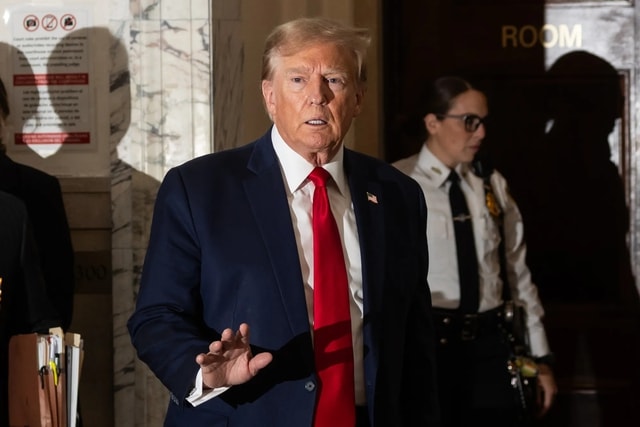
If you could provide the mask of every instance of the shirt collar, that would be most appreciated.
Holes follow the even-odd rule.
[[[276,126],[273,125],[271,133],[272,143],[282,169],[285,182],[291,193],[294,192],[306,184],[306,180],[308,176],[315,167],[291,148],[283,139],[279,133]],[[346,194],[346,179],[344,171],[344,150],[341,148],[331,161],[321,167],[329,172],[337,186],[341,194]]]
[[[436,186],[441,186],[447,179],[450,173],[451,169],[438,159],[429,149],[424,143],[418,157],[417,166],[421,171],[424,174],[433,181]],[[469,171],[469,166],[466,164],[459,164],[455,169],[458,174],[464,179]]]

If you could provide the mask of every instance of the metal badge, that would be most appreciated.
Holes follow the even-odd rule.
[[[486,191],[485,192],[485,201],[489,212],[492,216],[497,218],[501,213],[501,209],[493,192],[490,186],[485,186]]]

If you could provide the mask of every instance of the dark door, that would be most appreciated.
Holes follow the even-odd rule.
[[[566,2],[479,0],[426,1],[422,0],[384,1],[384,56],[385,160],[393,161],[417,152],[422,142],[409,123],[423,83],[446,74],[460,74],[489,94],[490,120],[483,149],[509,181],[512,192],[524,216],[528,248],[528,261],[547,313],[545,322],[552,349],[557,355],[556,373],[560,391],[557,403],[543,425],[593,427],[639,425],[640,343],[638,288],[631,269],[637,260],[638,223],[637,183],[631,179],[639,174],[631,156],[638,148],[638,119],[635,110],[638,66],[636,36],[640,8],[624,1]]]

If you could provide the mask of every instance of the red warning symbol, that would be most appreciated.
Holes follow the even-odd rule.
[[[77,22],[77,20],[75,16],[71,14],[66,14],[61,17],[60,21],[60,25],[63,30],[69,31],[73,30],[76,26]]]
[[[38,17],[34,15],[27,15],[24,19],[23,24],[24,28],[28,31],[31,32],[36,31],[39,27],[40,23]]]
[[[52,31],[56,29],[58,24],[58,21],[56,16],[52,14],[46,14],[42,19],[42,27],[47,31]]]

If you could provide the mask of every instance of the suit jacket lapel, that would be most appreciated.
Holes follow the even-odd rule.
[[[382,279],[384,275],[385,239],[384,228],[384,196],[382,187],[378,181],[374,180],[375,176],[372,171],[358,165],[356,159],[350,156],[350,150],[345,150],[345,163],[358,230],[362,262],[363,285],[365,294],[365,316],[368,310],[378,311],[382,295]]]
[[[357,225],[361,253],[364,300],[364,322],[365,370],[368,381],[375,385],[379,358],[380,338],[377,333],[385,328],[372,324],[377,321],[384,321],[381,315],[383,302],[385,254],[384,199],[383,189],[374,171],[358,160],[351,150],[345,150],[345,169],[347,174]]]
[[[282,296],[284,309],[288,311],[291,327],[296,334],[309,331],[309,326],[300,263],[283,178],[268,131],[256,144],[247,166],[254,174],[244,182],[244,187],[263,241],[267,249],[276,280]]]
[[[292,329],[298,333],[308,331],[309,325],[299,260],[282,173],[273,148],[269,132],[257,141],[247,167],[254,174],[243,183],[253,214],[270,257],[270,261],[283,299],[283,304],[288,313]],[[379,338],[373,332],[380,329],[371,326],[369,313],[380,313],[383,298],[385,257],[384,194],[376,174],[357,159],[350,150],[345,150],[345,166],[357,223],[362,263],[365,327],[364,333],[370,359],[374,364],[378,357],[378,349]],[[273,191],[274,187],[282,190],[278,192]]]

